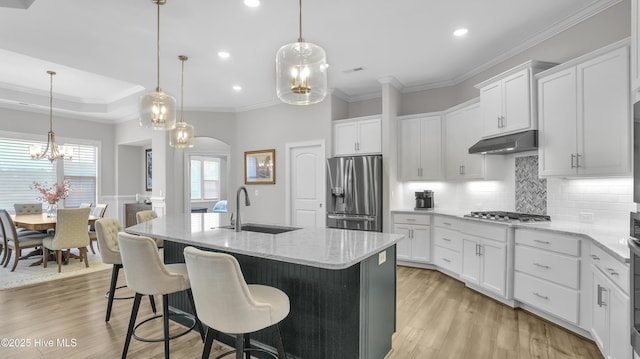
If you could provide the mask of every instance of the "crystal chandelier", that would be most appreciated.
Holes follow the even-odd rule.
[[[53,94],[52,90],[53,76],[57,73],[53,71],[46,71],[50,76],[50,125],[46,147],[43,151],[41,144],[35,144],[30,147],[29,151],[32,159],[43,159],[45,158],[52,162],[58,159],[71,159],[73,155],[73,149],[68,146],[58,146],[55,141],[55,134],[53,131],[53,119],[52,112]]]
[[[327,72],[326,53],[320,46],[304,41],[302,37],[302,0],[300,0],[299,23],[299,37],[297,42],[292,43],[282,46],[278,51],[276,55],[276,84],[277,96],[282,102],[295,105],[305,105],[314,104],[322,101],[326,97],[327,91]]]
[[[188,57],[184,55],[177,56],[182,63],[181,88],[181,96],[180,119],[175,128],[170,132],[169,141],[170,146],[180,149],[189,148],[193,147],[194,129],[192,125],[186,123],[183,118],[184,98],[184,64]]]
[[[143,127],[150,127],[156,130],[170,130],[174,128],[176,123],[175,98],[162,92],[160,86],[160,5],[166,4],[166,0],[152,0],[153,3],[157,4],[157,86],[155,90],[140,97],[140,125]]]

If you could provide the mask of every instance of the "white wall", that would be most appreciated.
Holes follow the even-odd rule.
[[[309,141],[321,139],[326,141],[327,157],[331,153],[331,98],[329,97],[320,103],[308,106],[278,105],[258,110],[237,113],[237,126],[236,145],[232,147],[232,154],[235,159],[232,166],[235,170],[236,184],[230,186],[231,194],[229,198],[230,211],[235,211],[236,188],[244,184],[243,160],[245,151],[260,150],[275,148],[276,153],[276,185],[246,185],[251,201],[251,206],[245,208],[243,203],[242,210],[243,221],[258,221],[264,223],[285,223],[285,143]]]

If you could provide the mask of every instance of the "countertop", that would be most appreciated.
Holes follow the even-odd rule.
[[[245,231],[236,232],[232,229],[218,228],[229,223],[225,215],[216,213],[188,213],[190,214],[169,215],[126,228],[125,232],[144,235],[160,239],[217,250],[262,258],[335,270],[345,269],[393,245],[404,237],[398,234],[324,228],[305,228],[275,235]]]
[[[576,235],[590,238],[593,243],[618,260],[624,263],[629,263],[630,252],[626,242],[629,237],[628,228],[614,228],[584,223],[564,221],[556,221],[552,219],[550,222],[524,223],[509,223],[465,217],[463,216],[471,211],[456,210],[452,209],[416,210],[410,209],[400,209],[390,211],[394,213],[431,214],[449,216],[466,220],[477,221],[502,224],[509,227],[537,230],[550,231],[566,235]]]

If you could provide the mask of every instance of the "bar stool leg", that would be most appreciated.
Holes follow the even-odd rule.
[[[106,313],[105,322],[109,321],[112,308],[115,294],[116,286],[119,270],[119,269],[123,266],[118,264],[114,264],[112,269],[112,273],[110,287],[109,292],[107,309]]]
[[[164,340],[165,359],[169,359],[169,354],[170,350],[169,345],[169,311],[168,298],[168,294],[162,295],[163,313]]]
[[[206,336],[202,355],[202,359],[208,359],[210,355],[211,350],[213,341],[215,336],[215,332],[212,328],[208,327],[207,326]]]
[[[152,308],[153,313],[155,314],[157,312],[156,307],[155,300],[153,295],[149,295],[150,304]]]
[[[192,290],[190,288],[186,290],[189,301],[197,324],[203,343],[205,342],[205,332],[202,324],[198,317],[193,296]]]
[[[244,343],[244,335],[242,334],[237,334],[236,337],[236,359],[243,359]]]
[[[122,359],[126,359],[128,349],[134,329],[136,319],[139,307],[141,301],[142,295],[136,292],[134,299],[129,325],[125,342],[122,355]]]
[[[279,326],[279,324],[275,324],[273,327],[275,336],[275,340],[276,348],[278,352],[278,358],[281,359],[286,359],[286,352],[285,352],[282,340],[281,332]]]

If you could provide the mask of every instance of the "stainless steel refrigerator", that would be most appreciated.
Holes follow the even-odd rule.
[[[382,156],[378,155],[370,156],[336,157],[327,159],[327,227],[382,232]]]

